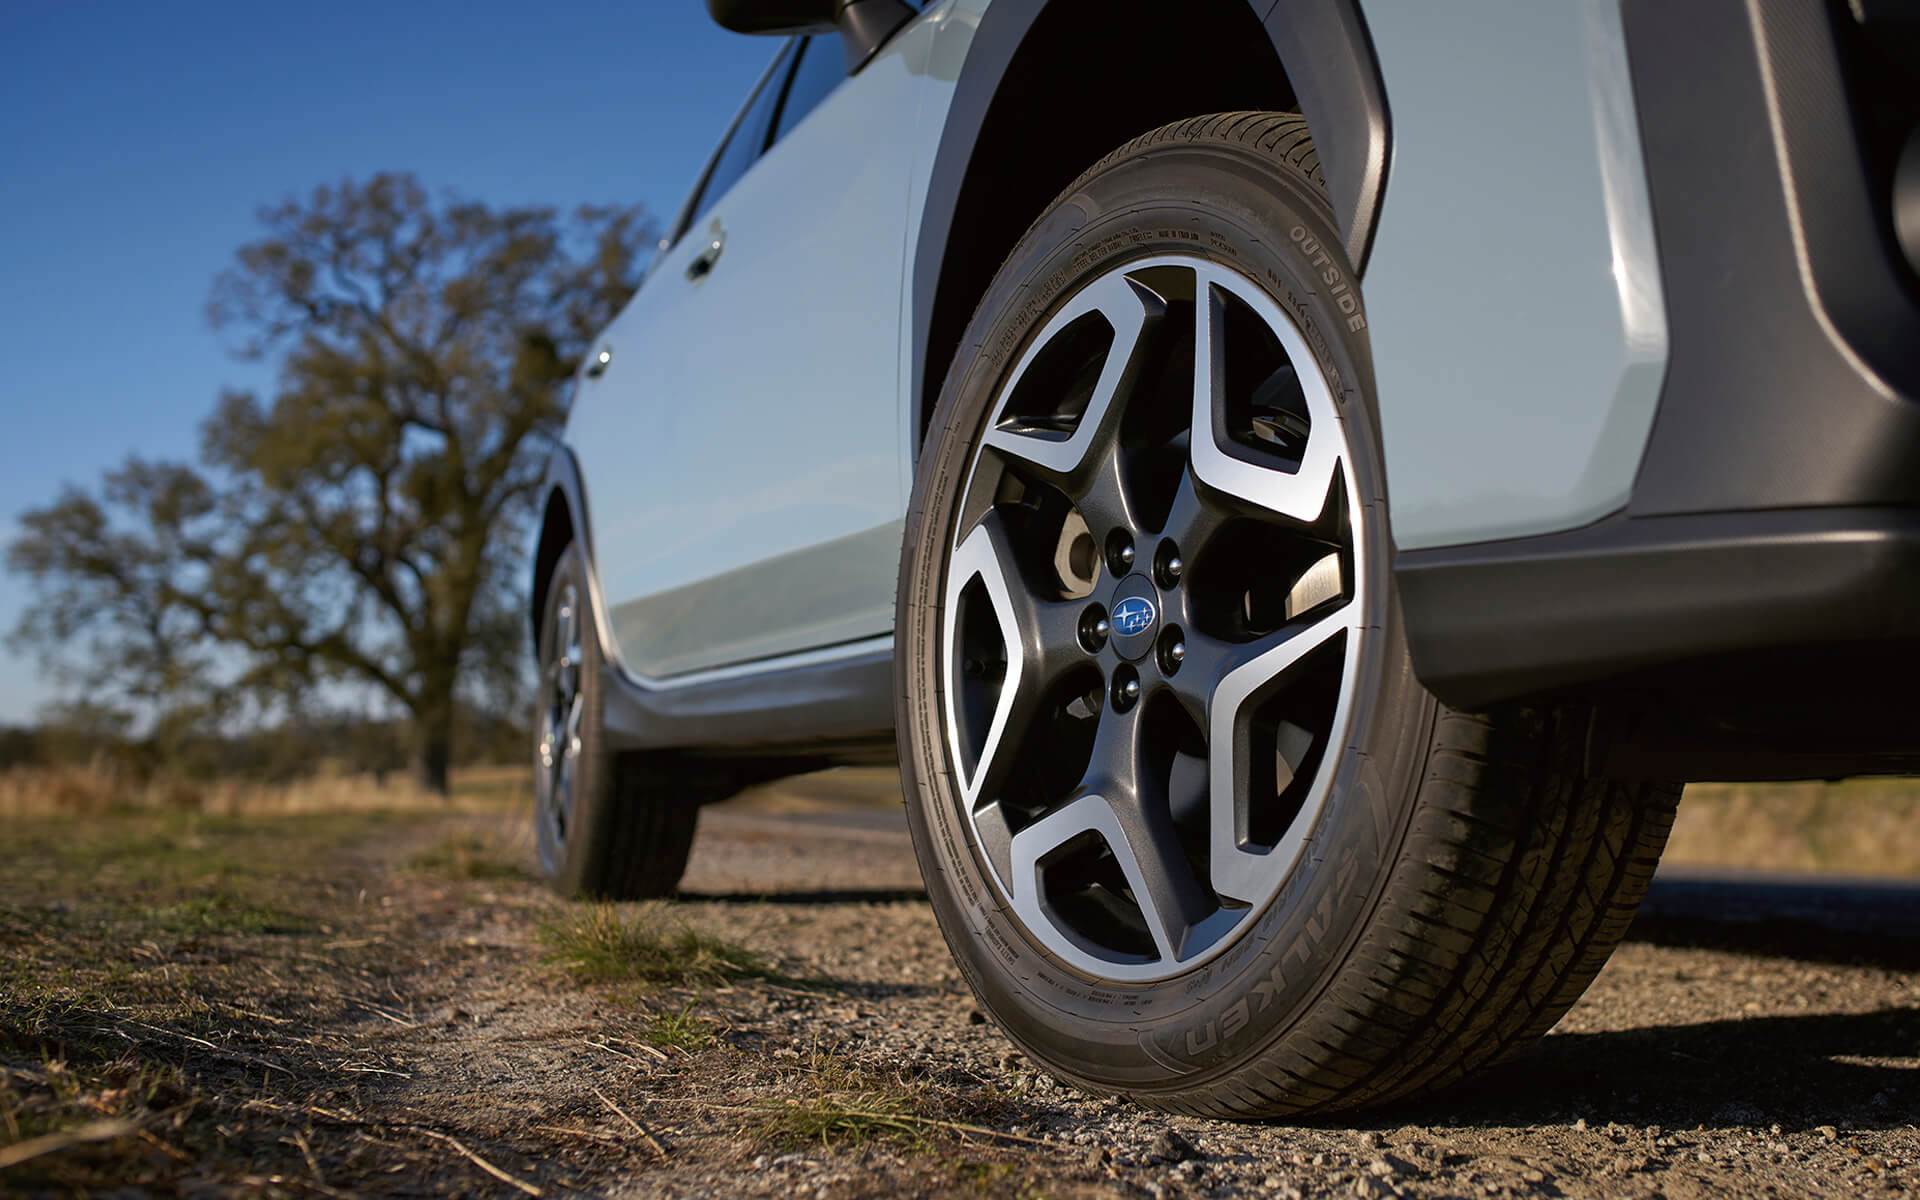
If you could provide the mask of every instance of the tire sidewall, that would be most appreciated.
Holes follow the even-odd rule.
[[[1016,248],[974,315],[933,416],[909,515],[899,596],[898,736],[914,842],[942,928],[976,994],[1018,1044],[1062,1075],[1098,1089],[1141,1092],[1185,1087],[1243,1063],[1282,1036],[1321,998],[1367,925],[1405,833],[1433,703],[1412,679],[1386,565],[1389,547],[1380,448],[1372,402],[1365,315],[1322,197],[1296,172],[1256,153],[1217,143],[1174,143],[1142,147],[1114,156],[1053,205]],[[1121,986],[1089,980],[1042,950],[1015,921],[985,869],[964,818],[946,747],[938,648],[941,596],[956,513],[990,405],[1006,372],[1051,312],[1086,282],[1130,261],[1169,253],[1195,255],[1234,269],[1263,288],[1293,317],[1319,361],[1345,426],[1368,559],[1368,627],[1347,735],[1334,760],[1333,784],[1296,866],[1276,897],[1227,951],[1195,971],[1151,985]]]
[[[594,865],[590,860],[604,838],[597,833],[608,809],[607,784],[610,777],[603,730],[603,662],[584,563],[577,544],[569,544],[556,561],[546,593],[546,605],[539,630],[538,663],[541,670],[551,661],[554,620],[563,592],[571,584],[579,608],[582,700],[581,750],[575,766],[572,815],[564,842],[556,839],[548,815],[537,808],[533,815],[539,861],[550,885],[563,896],[584,895]],[[534,714],[539,719],[542,700],[536,693]]]

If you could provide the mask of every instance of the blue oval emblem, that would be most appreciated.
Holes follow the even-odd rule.
[[[1152,602],[1143,597],[1136,596],[1125,599],[1114,608],[1111,615],[1112,627],[1123,636],[1138,635],[1148,630],[1154,624],[1157,615]]]

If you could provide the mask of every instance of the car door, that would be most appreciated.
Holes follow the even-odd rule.
[[[910,28],[850,79],[837,38],[800,39],[786,46],[736,121],[677,239],[604,339],[611,357],[599,378],[584,380],[569,433],[588,495],[596,566],[620,658],[631,673],[650,679],[870,639],[889,633],[907,479],[899,388],[903,268],[920,49]]]

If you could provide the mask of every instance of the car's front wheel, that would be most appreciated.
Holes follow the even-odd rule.
[[[1448,712],[1414,680],[1387,567],[1388,531],[1363,308],[1325,201],[1306,124],[1293,114],[1237,113],[1189,121],[1137,139],[1087,173],[1027,232],[980,305],[944,386],[918,473],[899,593],[900,744],[915,842],[939,922],[982,1003],[1025,1050],[1068,1081],[1171,1109],[1248,1118],[1356,1106],[1439,1085],[1545,1031],[1583,990],[1623,932],[1663,845],[1677,789],[1612,783],[1586,772],[1591,722],[1572,708],[1471,715]]]

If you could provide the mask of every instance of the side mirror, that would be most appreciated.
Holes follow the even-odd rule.
[[[711,17],[724,28],[737,33],[792,36],[838,31],[845,49],[849,75],[861,69],[897,30],[916,15],[916,10],[904,0],[706,0]]]

